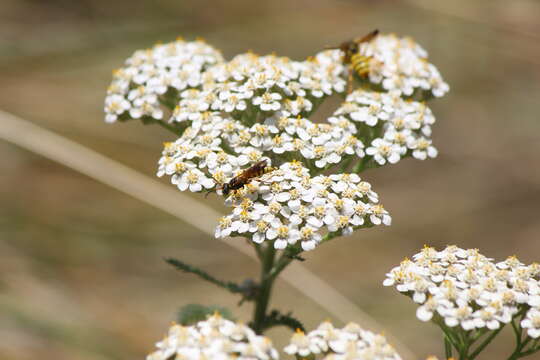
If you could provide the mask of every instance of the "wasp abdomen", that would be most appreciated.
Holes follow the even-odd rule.
[[[351,56],[351,64],[354,70],[359,76],[364,77],[369,74],[370,68],[370,63],[371,57],[363,55],[359,53],[357,53]]]

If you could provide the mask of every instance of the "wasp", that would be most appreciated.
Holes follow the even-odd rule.
[[[353,77],[355,71],[360,77],[364,78],[369,74],[371,57],[362,54],[360,46],[361,44],[370,42],[378,35],[379,31],[376,29],[365,36],[344,42],[337,47],[327,47],[327,49],[340,49],[343,53],[342,60],[344,64],[349,65],[348,84],[348,93],[352,93]]]
[[[275,170],[275,168],[268,166],[268,161],[265,159],[254,164],[250,167],[244,170],[239,174],[231,179],[229,182],[224,184],[216,190],[222,190],[223,195],[226,196],[232,191],[240,189],[246,185],[251,181],[264,175]]]

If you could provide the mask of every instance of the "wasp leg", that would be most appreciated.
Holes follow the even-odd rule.
[[[205,195],[205,200],[207,198],[209,194],[214,192],[214,189],[211,189],[207,190],[207,191]]]
[[[348,83],[347,94],[351,94],[353,90],[353,80],[354,70],[352,66],[353,65],[349,65],[348,79]]]

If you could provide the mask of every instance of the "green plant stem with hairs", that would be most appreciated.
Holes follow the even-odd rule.
[[[272,287],[275,279],[276,278],[269,275],[273,267],[276,252],[272,244],[266,244],[265,248],[262,252],[261,272],[260,277],[259,290],[255,300],[255,305],[252,324],[254,332],[261,333],[264,331],[264,325],[266,318],[268,305],[270,300]]]

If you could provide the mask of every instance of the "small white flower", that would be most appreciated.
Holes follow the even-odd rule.
[[[282,350],[289,355],[298,355],[302,357],[306,357],[312,354],[317,354],[321,352],[321,350],[317,344],[316,341],[312,341],[312,339],[305,335],[303,331],[297,330],[290,339],[290,343]]]
[[[431,144],[431,140],[426,139],[422,137],[421,138],[415,139],[410,140],[407,145],[411,149],[413,149],[413,157],[420,160],[424,160],[429,157],[434,159],[438,153],[436,149]]]
[[[281,106],[278,100],[282,100],[282,96],[278,93],[267,92],[253,99],[253,104],[260,107],[261,111],[275,111],[279,110]]]
[[[536,308],[531,308],[527,313],[525,319],[521,321],[521,328],[527,329],[527,333],[531,338],[536,339],[540,337],[540,310]]]
[[[245,110],[247,107],[246,102],[243,100],[238,96],[234,94],[232,94],[226,98],[226,102],[224,102],[223,106],[223,110],[226,112],[241,111]]]
[[[390,143],[382,139],[379,138],[372,141],[371,146],[365,150],[366,154],[373,156],[374,160],[380,165],[384,165],[387,161],[392,164],[396,163],[400,160],[400,156],[401,150],[399,145]]]
[[[131,106],[130,102],[126,100],[122,95],[112,94],[106,98],[105,103],[106,122],[112,123],[116,121],[119,115],[129,110]]]
[[[389,116],[388,112],[386,112],[384,108],[381,104],[375,102],[370,105],[366,107],[362,107],[357,109],[356,111],[351,113],[350,116],[355,121],[363,122],[367,125],[372,127],[376,126],[379,119],[384,120],[388,120]]]
[[[376,225],[380,225],[381,223],[388,226],[391,225],[391,217],[388,212],[381,204],[377,204],[372,206],[371,205],[370,213],[371,213],[370,217],[370,221],[374,224]]]
[[[188,190],[192,192],[197,192],[202,191],[203,188],[210,189],[215,185],[213,180],[205,176],[204,173],[197,169],[189,170],[182,174],[178,180],[177,187],[182,191]]]

